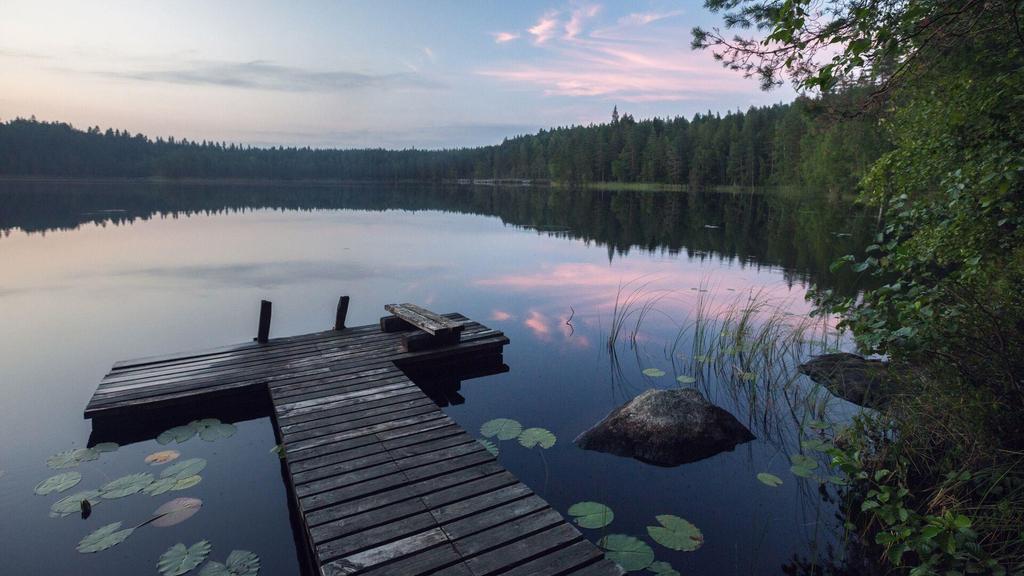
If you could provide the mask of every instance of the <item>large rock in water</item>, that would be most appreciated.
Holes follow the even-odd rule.
[[[797,368],[800,372],[807,375],[814,381],[824,386],[835,395],[855,404],[875,408],[881,407],[886,401],[889,393],[886,389],[887,366],[884,362],[877,360],[869,360],[855,354],[844,353],[818,355]]]
[[[667,467],[700,460],[724,451],[730,451],[737,445],[754,439],[754,435],[731,414],[707,401],[699,391],[691,389],[659,390],[650,389],[613,411],[599,423],[576,438],[574,443],[581,448],[632,457],[644,462]]]

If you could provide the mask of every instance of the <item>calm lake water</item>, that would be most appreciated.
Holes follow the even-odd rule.
[[[85,404],[112,363],[121,359],[248,341],[255,335],[260,298],[274,301],[272,338],[330,328],[338,295],[352,296],[348,325],[375,323],[389,302],[416,302],[438,312],[460,312],[508,334],[507,373],[462,382],[463,403],[444,409],[474,435],[485,421],[501,417],[550,430],[558,439],[550,450],[526,449],[513,440],[501,442],[499,460],[560,512],[581,500],[601,501],[616,512],[610,527],[584,531],[595,543],[605,532],[638,536],[683,574],[812,574],[817,566],[842,560],[843,546],[834,485],[794,476],[789,468],[812,419],[842,420],[853,408],[800,378],[748,372],[740,350],[718,350],[715,361],[699,359],[689,327],[700,307],[743,306],[750,294],[798,324],[811,308],[803,299],[810,283],[855,294],[854,278],[829,274],[830,261],[868,243],[872,219],[847,202],[815,193],[747,192],[663,193],[395,186],[328,187],[52,182],[4,182],[0,184],[0,558],[3,574],[157,575],[157,558],[174,543],[211,542],[210,559],[222,561],[234,549],[254,551],[267,575],[298,574],[301,568],[271,422],[258,410],[207,414],[237,426],[231,437],[160,445],[153,432],[115,431],[101,438],[82,417]],[[644,389],[694,386],[749,427],[758,439],[709,458],[675,467],[662,467],[574,447],[572,439]],[[168,448],[208,462],[197,485],[153,496],[142,493],[102,501],[89,516],[50,517],[51,505],[62,497],[135,473],[160,474],[168,465],[148,466],[145,456]],[[200,512],[173,527],[140,526],[121,544],[91,555],[75,551],[81,539],[101,526],[120,521],[124,528],[143,524],[162,503],[179,496],[202,499]],[[705,544],[693,552],[674,552],[653,542],[646,530],[660,513],[681,516],[701,529]],[[89,445],[91,441],[120,440],[121,448],[64,470],[48,468],[50,455]],[[81,473],[81,483],[61,493],[34,495],[36,483],[66,470]],[[634,292],[637,299],[614,346],[608,347],[617,305]],[[778,475],[783,485],[772,488],[756,479],[760,471]],[[818,345],[810,334],[800,341],[802,355]],[[647,368],[661,369],[665,376],[644,376]],[[646,302],[653,307],[636,326]]]

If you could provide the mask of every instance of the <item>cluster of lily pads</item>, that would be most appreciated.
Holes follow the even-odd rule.
[[[679,576],[679,572],[672,567],[670,563],[663,561],[655,561],[655,550],[642,539],[626,534],[607,534],[598,540],[598,546],[604,550],[606,556],[616,562],[627,572],[637,571],[645,569],[660,576]],[[673,515],[664,514],[656,516],[658,525],[647,527],[648,536],[659,545],[674,551],[695,551],[704,543],[703,535],[697,527],[683,518]],[[592,501],[583,501],[572,505],[568,511],[575,524],[586,529],[603,529],[614,521],[614,513],[611,508],[604,504]]]
[[[153,496],[194,487],[202,481],[200,474],[208,465],[204,458],[178,459],[182,456],[178,450],[168,449],[149,454],[143,461],[151,467],[169,465],[161,470],[158,477],[148,472],[130,474],[107,482],[97,489],[80,491],[60,499],[51,505],[50,517],[64,517],[80,512],[84,518],[89,516],[93,507],[103,502],[142,493]],[[125,527],[121,521],[107,524],[95,530],[81,539],[76,549],[83,554],[100,552],[122,543],[138,529],[148,525],[157,528],[174,526],[196,514],[202,508],[202,501],[196,498],[174,498],[157,508],[149,519],[137,525]],[[163,431],[156,439],[159,444],[183,443],[195,437],[210,442],[230,437],[236,432],[236,426],[208,417]],[[180,543],[169,548],[159,559],[157,567],[163,576],[181,576],[204,563],[212,546],[205,540],[188,547]],[[199,572],[199,576],[256,576],[260,568],[259,556],[249,551],[235,550],[222,562],[209,561]],[[76,448],[60,452],[47,459],[47,465],[52,469],[63,469],[75,467],[85,462],[96,460],[104,453],[116,451],[119,447],[116,443],[104,443],[88,448]],[[34,489],[35,494],[44,496],[64,492],[78,485],[82,479],[81,473],[73,470],[56,474],[38,483]]]
[[[817,459],[802,453],[790,455],[790,472],[801,478],[814,479],[822,483],[829,483],[844,487],[849,481],[842,475],[818,475],[820,465]],[[811,438],[801,440],[801,448],[808,452],[814,452],[826,454],[835,447],[832,444],[819,438]],[[767,472],[757,473],[757,479],[768,486],[776,487],[784,483],[779,477]],[[818,430],[823,430],[829,427],[827,423],[815,420],[808,425],[812,428]]]
[[[666,372],[658,368],[652,367],[642,370],[643,375],[650,378],[659,378],[665,376]],[[736,368],[737,378],[742,381],[747,382],[752,382],[757,379],[754,372],[743,371]],[[676,376],[675,380],[681,384],[692,384],[696,382],[696,377],[688,374],[684,374]],[[709,363],[713,361],[713,358],[703,355],[698,355],[693,358],[699,363]]]
[[[531,449],[538,446],[543,449],[548,449],[554,446],[557,440],[555,435],[550,431],[544,428],[534,427],[524,429],[519,421],[507,418],[496,418],[483,423],[480,429],[480,433],[485,438],[476,440],[495,457],[499,454],[499,446],[491,438],[501,441],[517,439],[520,445],[526,448]]]
[[[162,554],[157,564],[158,571],[164,576],[180,576],[189,572],[203,563],[209,555],[212,549],[211,544],[204,539],[189,546],[179,542]],[[213,561],[208,562],[199,572],[198,576],[257,576],[260,569],[260,559],[255,553],[244,550],[234,550],[227,557],[224,563]]]

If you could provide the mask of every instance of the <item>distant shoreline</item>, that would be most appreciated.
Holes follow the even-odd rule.
[[[371,186],[390,185],[411,186],[416,185],[535,189],[542,188],[604,191],[655,192],[687,192],[693,189],[687,185],[649,182],[593,182],[574,184],[546,181],[538,181],[530,184],[496,183],[483,179],[473,182],[465,180],[344,180],[322,179],[275,179],[124,177],[52,176],[32,176],[0,175],[0,183],[11,182],[38,183],[89,183],[179,185],[190,186],[218,185],[227,186],[292,187],[318,187],[325,188],[347,186]],[[760,186],[754,187],[732,186],[710,186],[705,189],[723,192],[763,191],[795,188],[792,186]],[[843,194],[844,197],[852,197],[856,194]]]

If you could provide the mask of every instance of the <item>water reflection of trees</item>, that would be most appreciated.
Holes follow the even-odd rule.
[[[702,259],[711,258],[740,265],[781,267],[790,283],[811,282],[847,293],[855,292],[854,276],[829,273],[829,263],[856,247],[868,244],[872,220],[845,200],[812,193],[784,192],[658,192],[579,190],[556,188],[517,188],[393,185],[218,184],[154,183],[150,182],[0,181],[0,230],[5,234],[16,228],[30,233],[73,229],[83,224],[123,225],[155,217],[244,212],[255,209],[300,210],[430,210],[495,216],[508,224],[606,247],[609,259],[638,250]]]

